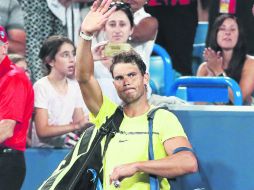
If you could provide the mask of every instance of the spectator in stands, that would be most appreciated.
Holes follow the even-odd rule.
[[[129,4],[121,2],[117,2],[116,5],[117,9],[109,18],[102,29],[104,34],[109,43],[119,44],[128,42],[128,38],[132,33],[134,24],[132,11],[131,10]],[[108,43],[106,42],[101,42],[96,45],[93,49],[93,56],[95,61],[95,66],[94,73],[95,71],[95,76],[99,82],[103,92],[113,101],[119,104],[122,102],[119,97],[117,93],[113,84],[113,80],[109,70],[110,66],[112,63],[112,57],[105,57],[104,51]],[[114,2],[112,5],[113,6]]]
[[[131,35],[129,39],[129,43],[131,44],[135,51],[139,53],[144,60],[147,66],[147,70],[149,70],[150,55],[151,55],[153,48],[153,47],[158,30],[158,23],[157,19],[149,14],[144,10],[144,6],[147,2],[147,0],[124,0],[124,2],[129,3],[133,11],[134,21],[133,33]]]
[[[46,70],[43,66],[41,61],[38,57],[39,52],[43,42],[46,38],[52,35],[68,35],[65,27],[62,23],[51,11],[48,6],[47,1],[43,0],[44,1],[38,0],[20,0],[20,4],[22,9],[24,13],[25,28],[27,37],[27,41],[26,46],[27,52],[26,56],[31,74],[31,80],[34,82],[45,76]]]
[[[198,19],[200,23],[200,21],[203,22],[208,22],[208,15],[209,5],[211,0],[198,0]]]
[[[28,68],[27,61],[26,63],[26,59],[23,55],[17,54],[10,54],[8,55],[10,59],[17,67],[22,68],[25,72],[26,74],[29,78],[30,80],[30,72]]]
[[[24,71],[30,80],[30,74],[27,64],[26,60],[24,56],[19,54],[9,54],[8,56],[12,63],[15,64],[15,65],[23,70],[24,70]],[[29,122],[29,128],[27,132],[27,139],[26,141],[27,147],[31,147],[31,119]]]
[[[229,0],[225,1],[221,0],[212,0],[210,1],[209,10],[209,25],[207,37],[209,36],[216,18],[220,15],[223,14],[231,14],[235,16],[239,19],[239,21],[243,27],[244,33],[246,37],[246,41],[247,53],[250,55],[254,56],[254,26],[254,18],[252,13],[252,9],[254,2],[254,0]],[[208,41],[209,39],[207,38],[206,44],[208,47]]]
[[[154,43],[158,28],[158,23],[156,18],[152,17],[151,16],[150,14],[146,13],[143,7],[146,2],[146,1],[142,0],[138,0],[132,1],[126,0],[123,2],[125,2],[130,5],[133,12],[133,19],[134,25],[132,26],[133,30],[133,31],[129,36],[127,40],[129,44],[131,44],[135,51],[139,53],[145,62],[147,66],[147,70],[149,70],[150,55],[151,55]],[[93,45],[98,43],[102,41],[108,40],[103,30],[94,35],[97,37],[93,39]],[[116,1],[116,3],[120,4],[122,2],[120,1]]]
[[[24,154],[26,147],[26,137],[30,119],[32,115],[34,100],[34,94],[31,82],[22,70],[16,67],[10,60],[7,54],[8,48],[7,34],[2,26],[0,26],[0,169],[0,189],[8,189],[12,190],[21,189],[22,184],[25,177],[26,169]]]
[[[52,36],[45,40],[40,51],[39,56],[48,69],[49,70],[49,74],[39,80],[34,84],[35,98],[35,126],[40,142],[36,144],[34,137],[32,139],[33,146],[50,147],[72,147],[78,139],[79,137],[77,133],[85,127],[87,122],[83,110],[84,104],[80,90],[77,82],[66,77],[73,74],[75,66],[75,48],[73,42],[66,37],[56,35],[58,36]]]
[[[246,50],[245,40],[243,34],[243,30],[240,24],[238,19],[232,15],[225,14],[218,17],[215,21],[209,37],[209,41],[208,48],[205,49],[204,54],[204,58],[207,61],[200,65],[196,76],[228,76],[236,80],[239,84],[242,91],[243,98],[244,104],[252,104],[252,99],[251,95],[254,90],[254,59],[248,56]]]
[[[76,41],[76,35],[78,38],[78,33],[81,21],[82,20],[80,10],[80,6],[84,5],[83,7],[87,9],[86,0],[19,0],[23,11],[24,11],[25,27],[27,35],[27,52],[26,56],[31,74],[31,80],[34,82],[45,76],[46,72],[41,61],[38,57],[39,52],[41,47],[44,40],[50,36],[55,35],[61,35],[68,36],[72,41]]]
[[[26,45],[26,34],[24,28],[24,22],[23,13],[19,4],[17,0],[7,0],[5,1],[0,3],[0,25],[2,25],[6,30],[8,37],[9,47],[8,49],[9,53],[18,53],[22,55],[25,55]]]
[[[173,68],[175,69],[183,75],[192,75],[192,53],[195,34],[196,29],[198,21],[197,4],[197,0],[163,0],[165,1],[157,0],[148,0],[148,6],[144,9],[149,13],[157,19],[159,23],[159,27],[156,42],[166,49],[170,55],[172,59],[173,64]]]
[[[56,17],[60,20],[65,27],[67,31],[68,38],[72,40],[75,44],[77,43],[80,26],[82,19],[84,16],[81,11],[86,11],[84,12],[88,11],[82,9],[89,9],[88,2],[88,0],[47,0],[47,3],[49,8],[54,15]]]

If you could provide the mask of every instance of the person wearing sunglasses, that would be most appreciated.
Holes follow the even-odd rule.
[[[102,34],[107,41],[103,41],[98,43],[95,41],[93,41],[94,46],[93,49],[93,56],[95,63],[95,69],[94,67],[95,76],[99,83],[103,91],[110,99],[120,105],[122,102],[117,93],[114,87],[113,82],[112,76],[109,71],[109,69],[112,63],[112,58],[115,49],[119,48],[120,50],[124,46],[128,46],[128,49],[132,48],[127,44],[129,36],[132,34],[134,26],[133,14],[130,8],[129,4],[118,1],[111,3],[110,7],[116,6],[116,11],[110,15],[109,19],[105,23],[98,32],[102,32],[100,34],[101,36]]]
[[[104,35],[104,39],[108,40],[97,43],[92,40],[93,48],[93,57],[95,62],[94,67],[94,74],[100,85],[104,94],[108,96],[110,99],[120,105],[122,102],[117,93],[113,84],[112,76],[109,70],[112,63],[112,55],[107,51],[110,50],[113,52],[117,53],[116,49],[120,49],[121,51],[125,51],[129,49],[137,50],[131,46],[128,42],[129,36],[131,36],[135,30],[135,20],[133,16],[130,4],[118,1],[111,3],[110,7],[114,6],[116,7],[116,11],[110,15],[109,19],[105,23],[100,30],[95,33],[93,39],[98,37],[97,34],[99,32]],[[170,97],[160,96],[152,93],[150,85],[146,85],[147,91],[147,95],[149,99],[150,103],[155,105],[166,104],[185,104],[185,102],[178,98],[174,97]],[[146,71],[149,72],[149,64],[146,63],[143,54],[137,51],[144,61],[146,65]]]
[[[112,6],[114,4],[118,6],[119,7],[124,7],[130,9],[133,13],[133,22],[134,22],[132,35],[131,33],[126,41],[134,48],[134,50],[137,52],[141,55],[147,66],[147,67],[149,71],[149,66],[150,58],[155,40],[158,29],[158,24],[157,19],[149,14],[144,10],[144,6],[147,2],[144,0],[136,0],[134,1],[126,0],[124,1],[118,1],[112,2]],[[100,31],[93,40],[93,45],[99,42],[103,41],[108,40],[106,36],[103,32],[104,31]]]

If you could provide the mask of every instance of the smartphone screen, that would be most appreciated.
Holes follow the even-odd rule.
[[[112,57],[117,54],[124,52],[129,51],[132,49],[131,45],[127,43],[110,43],[106,45],[104,51],[104,56],[108,57]]]

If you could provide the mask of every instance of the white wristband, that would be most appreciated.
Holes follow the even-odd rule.
[[[91,41],[93,39],[93,35],[90,36],[81,31],[80,33],[80,37],[85,40],[87,41]]]

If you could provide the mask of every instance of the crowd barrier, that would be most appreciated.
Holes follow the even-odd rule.
[[[177,116],[181,122],[188,136],[199,159],[199,166],[202,174],[208,182],[211,190],[253,190],[254,188],[254,137],[254,107],[238,106],[172,106],[172,110]],[[40,184],[50,175],[69,150],[64,149],[29,149],[26,151],[27,173],[22,189],[23,190],[30,190],[37,189]]]

